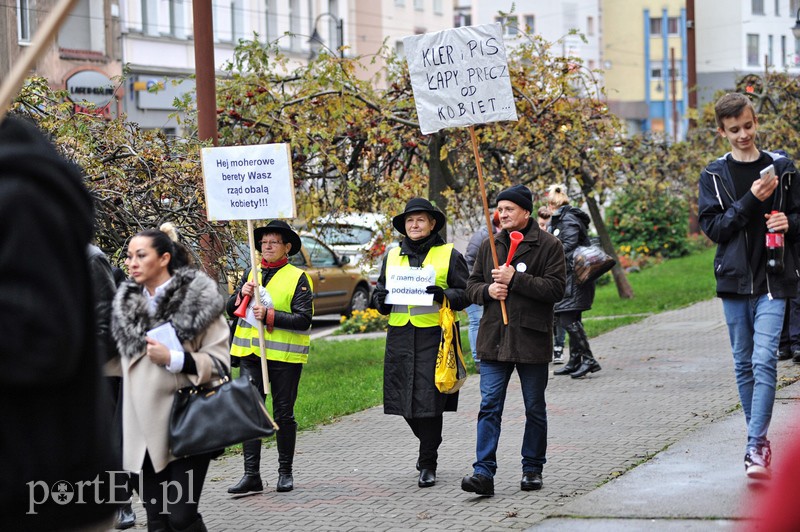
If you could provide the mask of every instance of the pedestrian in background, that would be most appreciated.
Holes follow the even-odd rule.
[[[116,292],[117,284],[114,271],[106,255],[94,243],[87,246],[87,254],[93,290],[95,315],[95,336],[101,361],[104,365],[104,372],[110,393],[109,397],[113,419],[113,442],[120,457],[122,453],[122,408],[121,397],[122,373],[120,360],[111,331],[111,321],[112,303]],[[132,508],[131,500],[134,483],[130,476],[119,475],[114,479],[123,482],[118,491],[114,485],[116,501],[126,501],[118,509],[114,528],[122,530],[135,526],[135,514]]]
[[[800,225],[800,188],[797,184],[797,171],[792,161],[783,155],[759,150],[755,143],[758,121],[754,108],[746,94],[728,93],[714,104],[718,134],[729,142],[731,151],[710,163],[700,174],[698,208],[700,225],[704,233],[717,244],[714,266],[717,296],[721,298],[731,341],[737,385],[747,427],[747,439],[744,462],[747,476],[751,478],[766,478],[770,477],[771,449],[767,436],[774,402],[777,379],[777,353],[787,299],[797,295],[797,267],[794,253],[784,253],[784,267],[781,273],[767,271],[766,235],[768,231],[785,233],[787,251],[795,243]],[[771,164],[775,173],[761,175]]]
[[[564,363],[563,352],[565,345],[566,335],[566,331],[559,323],[558,315],[556,314],[554,326],[554,338],[553,363],[557,365]],[[551,216],[552,214],[547,206],[540,206],[537,212],[537,222],[541,230],[549,232],[549,227]]]
[[[483,314],[483,306],[474,303],[470,303],[465,310],[469,318],[468,336],[473,360],[475,364],[476,371],[480,374],[480,361],[477,354],[477,337],[480,321]],[[471,272],[478,252],[483,241],[487,239],[489,232],[487,227],[483,226],[475,232],[469,240],[464,258],[466,260],[468,271]],[[495,234],[499,228],[499,217],[496,211],[492,217],[492,223]]]
[[[494,495],[494,478],[497,468],[496,456],[507,389],[512,373],[516,370],[520,380],[526,416],[522,448],[522,476],[519,487],[525,491],[542,489],[542,472],[546,459],[547,437],[547,419],[545,395],[553,346],[553,306],[564,294],[565,277],[564,254],[557,238],[539,228],[531,218],[532,194],[524,185],[515,185],[498,193],[497,208],[502,230],[495,237],[499,267],[495,268],[488,238],[481,246],[466,288],[470,300],[485,306],[478,337],[478,354],[481,360],[481,402],[477,425],[476,459],[473,465],[473,474],[464,477],[461,484],[462,490],[484,496]],[[523,236],[510,265],[506,266],[512,231],[520,231]],[[501,301],[505,302],[509,324],[503,324]]]
[[[197,532],[206,531],[198,506],[210,460],[222,452],[183,457],[173,456],[169,443],[169,421],[175,392],[181,388],[207,383],[219,377],[212,356],[229,369],[230,361],[228,350],[229,336],[228,326],[222,314],[225,302],[219,293],[216,282],[203,273],[190,267],[188,251],[178,240],[173,224],[163,224],[160,229],[149,229],[136,234],[129,243],[125,264],[132,279],[124,282],[117,291],[113,304],[112,330],[121,359],[123,382],[123,466],[127,471],[141,472],[141,497],[144,503],[150,531],[186,530]],[[171,325],[179,345],[169,346],[151,337],[151,330],[165,324]],[[177,487],[177,496],[174,500],[164,487],[167,483]]]
[[[442,332],[439,322],[439,310],[446,296],[453,311],[463,310],[469,302],[465,293],[468,271],[464,257],[439,235],[445,224],[445,216],[425,198],[413,198],[406,204],[405,211],[392,219],[393,227],[404,236],[399,246],[389,251],[384,258],[373,298],[373,304],[380,313],[389,316],[384,365],[384,413],[403,417],[419,441],[417,467],[419,471],[418,486],[424,488],[435,485],[438,457],[438,449],[442,441],[443,411],[457,411],[458,394],[441,394],[435,385],[434,376],[438,350]],[[435,270],[435,284],[427,287],[427,292],[433,294],[434,304],[427,306],[386,304],[386,276],[387,267],[411,267],[432,266]]]
[[[254,229],[254,239],[261,253],[261,278],[257,284],[249,268],[244,273],[238,288],[228,300],[227,309],[230,317],[240,304],[243,297],[257,297],[253,312],[256,319],[264,322],[266,329],[264,333],[269,383],[272,397],[273,416],[279,429],[276,433],[278,456],[278,478],[275,491],[284,492],[293,491],[293,461],[296,447],[297,425],[294,411],[303,365],[307,362],[310,344],[310,331],[313,315],[313,292],[311,279],[303,270],[289,263],[289,258],[301,250],[301,238],[287,223],[281,220],[272,220],[265,226]],[[231,356],[238,359],[242,374],[250,377],[262,395],[262,400],[266,398],[261,365],[261,354],[257,327],[238,317],[230,350]],[[244,474],[238,483],[227,489],[228,493],[237,494],[263,491],[264,484],[260,475],[261,439],[243,442]],[[259,284],[268,295],[269,309],[262,304],[262,298],[255,296]]]
[[[574,270],[574,251],[579,246],[589,246],[591,242],[588,235],[590,216],[578,208],[570,205],[570,199],[563,184],[549,186],[547,193],[548,205],[551,215],[549,231],[561,241],[565,256],[567,277],[564,298],[555,305],[555,313],[559,324],[569,336],[570,354],[569,360],[561,369],[554,371],[554,375],[569,375],[573,378],[580,378],[589,373],[600,371],[601,367],[594,357],[582,321],[582,313],[592,308],[595,290],[595,282],[591,280],[578,285]]]
[[[82,180],[82,171],[59,155],[55,147],[34,124],[10,116],[0,123],[0,308],[0,418],[2,469],[0,476],[0,526],[5,530],[45,531],[58,530],[105,530],[112,525],[116,506],[110,505],[109,472],[117,470],[119,459],[111,435],[111,411],[98,352],[92,282],[86,252],[93,230],[93,204]],[[73,497],[78,483],[83,481],[86,492],[83,504],[61,504],[55,494],[62,491],[65,499]]]

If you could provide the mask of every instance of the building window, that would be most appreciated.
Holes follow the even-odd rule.
[[[668,17],[668,34],[673,35],[677,35],[679,32],[679,17]]]
[[[424,9],[424,0],[414,0],[414,6],[415,10],[419,11],[423,11]]]
[[[590,16],[588,17],[587,18],[587,29],[586,31],[587,35],[592,36],[594,35],[594,17]]]
[[[526,15],[524,21],[525,19],[526,31],[532,35],[535,31],[535,16],[533,15]]]
[[[651,36],[660,36],[662,32],[662,18],[650,18],[650,32]]]
[[[516,36],[519,32],[518,22],[518,18],[515,14],[511,16],[503,17],[495,17],[495,21],[500,23],[503,27],[503,35],[510,37]]]
[[[30,42],[31,38],[30,15],[30,7],[29,0],[16,0],[17,8],[17,32],[19,42]]]
[[[661,79],[662,77],[662,69],[659,67],[652,67],[651,70],[651,79],[656,80]]]
[[[289,5],[289,30],[291,35],[290,42],[291,51],[298,52],[301,50],[301,43],[302,39],[299,34],[302,32],[300,16],[300,0],[290,0]]]
[[[395,42],[395,50],[398,57],[404,57],[405,55],[404,48],[404,44],[402,40],[399,40]]]
[[[433,0],[433,8],[434,14],[441,15],[443,14],[443,4],[442,0]]]
[[[795,51],[794,55],[793,64],[796,66],[800,65],[800,39],[795,38]]]
[[[786,36],[782,34],[781,39],[781,66],[787,66],[787,55],[786,40]]]
[[[800,0],[790,0],[790,11],[789,15],[792,17],[795,17],[797,11],[800,7]]]
[[[277,16],[277,0],[266,0],[266,41],[270,42],[278,37]]]
[[[775,0],[774,4],[775,16],[780,16],[780,6],[781,0]]]
[[[751,0],[752,14],[757,15],[764,15],[764,0]]]
[[[773,35],[769,35],[768,38],[768,56],[767,60],[768,62],[768,66],[772,66],[774,65],[773,44]]]
[[[747,62],[748,66],[759,66],[759,35],[755,34],[747,34]]]
[[[394,2],[396,7],[405,7],[405,0],[395,0],[395,2]]]

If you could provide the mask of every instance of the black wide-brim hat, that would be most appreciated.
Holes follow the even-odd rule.
[[[287,255],[292,256],[300,251],[301,247],[301,240],[298,234],[283,220],[272,220],[265,226],[254,229],[254,237],[256,244],[256,248],[259,252],[261,248],[259,243],[263,235],[269,233],[277,233],[281,235],[284,242],[291,244],[291,248]]]
[[[433,233],[441,231],[444,227],[446,222],[446,218],[444,214],[433,206],[426,198],[413,198],[406,204],[404,212],[396,216],[392,219],[392,223],[395,229],[406,237],[405,222],[406,215],[416,212],[426,212],[430,214],[434,217],[435,223]]]

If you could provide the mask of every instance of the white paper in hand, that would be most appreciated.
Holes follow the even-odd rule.
[[[146,336],[151,338],[165,345],[169,350],[184,351],[183,346],[178,338],[174,328],[169,321],[163,324],[146,332]]]
[[[258,321],[255,316],[253,310],[255,303],[255,301],[252,297],[247,308],[246,315],[244,319],[249,324],[254,327],[258,327]],[[259,291],[261,298],[261,305],[267,308],[273,308],[274,304],[268,291],[264,287],[260,286]]]

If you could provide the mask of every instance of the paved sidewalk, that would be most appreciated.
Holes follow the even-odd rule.
[[[705,448],[730,475],[711,487],[720,501],[737,500],[747,488],[742,462],[745,428],[741,412],[734,412],[738,402],[728,338],[719,299],[675,311],[659,314],[591,340],[591,346],[604,370],[580,380],[552,375],[548,386],[549,444],[542,491],[520,492],[520,449],[524,417],[518,380],[512,377],[504,418],[494,498],[476,498],[460,490],[460,477],[471,472],[479,398],[478,376],[471,377],[462,389],[458,413],[446,413],[436,486],[424,490],[416,487],[416,440],[401,417],[384,415],[381,406],[346,417],[330,425],[298,435],[294,492],[274,493],[278,457],[274,446],[263,451],[262,476],[270,485],[264,493],[233,500],[225,490],[243,474],[241,456],[213,461],[202,496],[201,511],[210,531],[298,530],[303,531],[495,530],[518,529],[588,530],[588,524],[602,525],[603,519],[647,517],[637,528],[653,527],[650,518],[668,518],[671,502],[681,499],[681,475],[673,477],[674,499],[666,499],[661,511],[636,513],[630,505],[653,478],[638,473],[663,462],[676,471],[695,456],[683,453],[684,444],[708,432]],[[789,361],[778,363],[781,379],[797,379],[800,369]],[[727,513],[711,513],[710,517],[738,518],[736,506],[727,502]],[[788,388],[778,397],[800,397],[798,386]],[[639,478],[642,483],[625,492],[621,486]],[[788,416],[783,406],[775,409],[781,420]],[[609,521],[608,530],[619,530],[619,522]],[[137,519],[143,528],[144,515],[140,508]],[[686,497],[698,498],[696,491],[687,491]],[[655,461],[630,470],[657,455]]]

